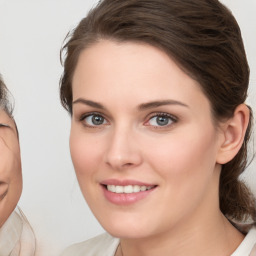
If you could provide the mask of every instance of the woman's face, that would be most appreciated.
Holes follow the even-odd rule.
[[[141,238],[169,232],[179,225],[193,223],[218,212],[218,186],[220,167],[216,162],[220,145],[224,141],[221,133],[213,124],[209,102],[197,83],[186,74],[164,53],[158,49],[149,45],[134,43],[118,43],[104,40],[93,45],[81,53],[73,78],[73,107],[72,124],[70,138],[70,150],[77,177],[83,194],[90,208],[103,227],[114,236],[125,238]]]
[[[0,228],[10,215],[16,206],[20,197],[22,189],[22,185],[21,164],[19,144],[18,139],[17,132],[14,121],[8,116],[4,110],[0,110]]]

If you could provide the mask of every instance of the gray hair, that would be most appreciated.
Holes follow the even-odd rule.
[[[0,110],[4,110],[10,117],[12,117],[13,109],[13,104],[10,102],[9,97],[10,94],[2,78],[1,73],[0,75]]]

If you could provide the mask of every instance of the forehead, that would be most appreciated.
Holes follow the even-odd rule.
[[[132,96],[133,91],[136,97],[139,90],[140,92],[140,97],[144,96],[146,101],[146,95],[153,94],[157,97],[165,97],[168,92],[170,96],[179,91],[194,91],[202,93],[200,85],[188,75],[163,51],[153,46],[146,44],[131,42],[119,43],[114,41],[102,40],[83,50],[80,55],[78,61],[74,74],[72,83],[73,95],[75,99],[84,90],[88,96],[92,92],[97,93],[100,97],[101,93],[105,97],[108,92],[112,94],[119,93],[125,96],[126,94]],[[146,94],[142,93],[146,90]]]

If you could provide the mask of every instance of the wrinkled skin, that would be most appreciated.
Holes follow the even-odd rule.
[[[4,110],[0,110],[0,228],[4,224],[16,206],[20,197],[22,189],[22,184],[21,163],[20,152],[18,136],[14,120],[7,115]]]

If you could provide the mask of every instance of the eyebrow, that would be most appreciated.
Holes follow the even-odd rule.
[[[72,105],[73,103],[73,105],[79,103],[87,105],[95,108],[102,109],[102,110],[105,109],[103,105],[99,103],[89,100],[88,100],[81,98],[76,99],[78,100],[73,101]]]
[[[169,100],[154,101],[140,104],[138,107],[138,110],[142,110],[141,111],[157,107],[168,105],[177,105],[189,108],[189,106],[179,101],[173,100],[171,100],[167,99]],[[97,102],[96,102],[82,98],[78,98],[77,100],[73,101],[73,105],[79,103],[83,104],[100,109],[104,110],[105,108],[103,105]]]
[[[145,110],[157,107],[168,105],[177,105],[189,108],[189,106],[179,101],[173,100],[163,100],[159,101],[154,101],[146,103],[140,104],[138,108],[140,110]]]

